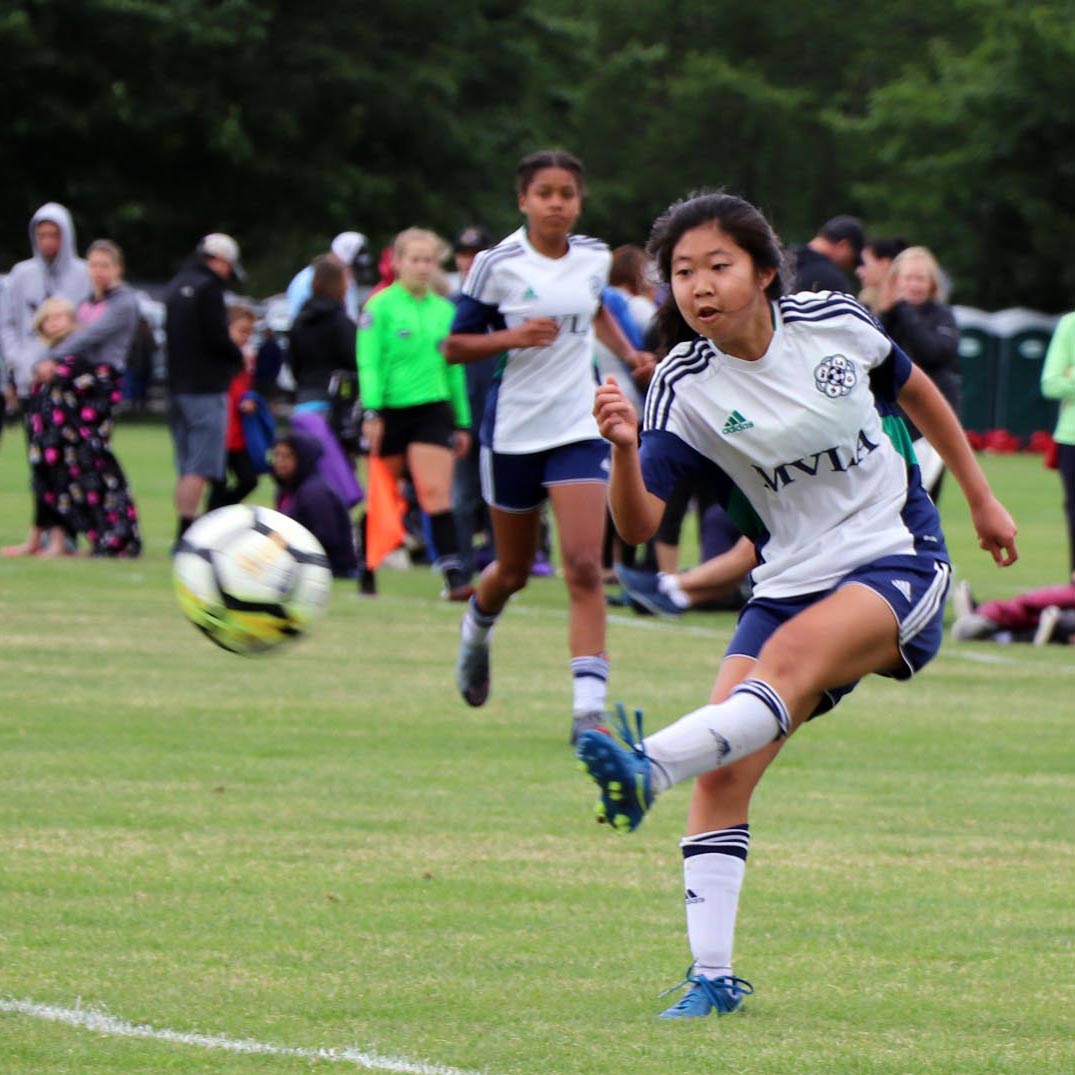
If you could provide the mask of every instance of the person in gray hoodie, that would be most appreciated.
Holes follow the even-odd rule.
[[[41,358],[40,347],[33,325],[35,313],[45,299],[56,296],[65,298],[77,305],[91,293],[91,284],[85,261],[77,255],[75,231],[69,211],[57,202],[47,202],[32,215],[29,227],[32,257],[13,266],[0,293],[0,346],[14,391],[8,394],[9,405],[15,403],[14,397],[23,402],[29,397],[33,382],[33,366]]]

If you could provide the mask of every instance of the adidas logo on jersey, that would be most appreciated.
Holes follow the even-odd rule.
[[[528,286],[524,292],[522,297],[524,301],[527,300],[537,300],[539,297],[532,287]]]
[[[742,432],[749,429],[754,428],[754,423],[746,419],[738,410],[734,410],[729,417],[722,430],[723,435],[727,435]]]

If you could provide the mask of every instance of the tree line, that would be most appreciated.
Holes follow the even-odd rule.
[[[1059,312],[1075,302],[1075,3],[965,0],[871,4],[676,0],[644,5],[612,0],[395,0],[391,5],[351,0],[316,7],[294,0],[26,0],[0,9],[0,91],[8,105],[0,183],[0,271],[26,255],[28,216],[46,199],[70,206],[82,241],[106,235],[123,245],[135,278],[166,278],[204,232],[224,229],[241,240],[255,292],[275,291],[340,229],[358,228],[380,246],[402,227],[419,222],[447,234],[473,221],[504,234],[518,221],[512,189],[514,163],[525,153],[548,144],[570,148],[584,159],[591,178],[582,229],[615,243],[643,241],[657,212],[691,189],[723,186],[761,205],[788,244],[808,239],[821,222],[837,212],[857,212],[873,235],[900,235],[933,248],[955,280],[954,301],[991,308],[1018,305]]]

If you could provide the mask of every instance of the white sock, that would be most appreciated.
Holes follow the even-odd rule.
[[[463,617],[461,628],[461,637],[463,642],[469,645],[485,643],[491,638],[498,614],[488,614],[481,612],[477,605],[475,597],[471,597]]]
[[[790,718],[786,705],[775,690],[761,680],[747,679],[736,688],[724,703],[706,705],[645,739],[644,748],[654,766],[652,776],[654,793],[660,793],[675,784],[732,763],[787,735],[790,730]]]
[[[603,655],[589,656],[571,658],[571,668],[573,679],[573,712],[578,713],[604,711],[606,704],[609,660]]]
[[[749,826],[745,824],[725,829],[686,837],[680,843],[684,858],[687,930],[694,972],[709,978],[732,974],[732,955],[737,912],[749,845]]]
[[[680,584],[677,574],[660,572],[657,579],[658,589],[663,593],[679,608],[684,610],[691,607],[690,599]]]

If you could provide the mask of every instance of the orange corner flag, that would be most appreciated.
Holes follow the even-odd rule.
[[[365,554],[367,568],[375,570],[388,555],[403,543],[405,535],[403,520],[407,506],[399,491],[396,479],[380,457],[372,456],[368,459],[369,467],[367,497],[366,545]]]

